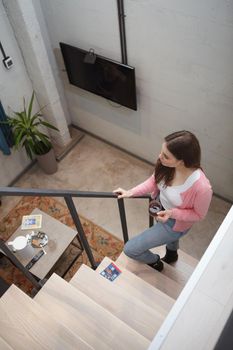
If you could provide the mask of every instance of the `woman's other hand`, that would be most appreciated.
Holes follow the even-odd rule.
[[[123,198],[127,198],[132,197],[132,192],[129,190],[125,190],[121,188],[118,188],[112,192],[115,193],[117,195],[118,199]]]
[[[172,214],[171,210],[165,210],[158,212],[156,218],[157,221],[163,223],[165,223],[171,216],[171,212]]]

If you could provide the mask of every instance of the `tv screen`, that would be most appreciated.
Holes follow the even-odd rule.
[[[85,63],[84,59],[88,52],[79,48],[63,43],[60,43],[60,45],[64,61],[70,83],[78,87],[108,99],[131,109],[137,110],[135,78],[135,70],[132,66],[125,65],[99,55],[96,55],[96,59],[93,64]]]

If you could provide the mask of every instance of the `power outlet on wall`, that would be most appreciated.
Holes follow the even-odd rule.
[[[5,68],[9,69],[12,68],[13,64],[13,61],[11,57],[10,56],[6,56],[8,57],[5,57],[2,61],[5,67]]]
[[[5,52],[1,43],[0,41],[0,49],[2,53],[3,57],[3,60],[2,61],[6,69],[8,69],[12,68],[13,64],[13,61],[11,57],[10,56],[6,56]]]

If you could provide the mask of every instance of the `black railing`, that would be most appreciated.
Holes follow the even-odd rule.
[[[97,265],[95,261],[90,247],[84,231],[77,211],[75,205],[73,201],[73,197],[86,198],[109,198],[117,199],[123,236],[124,244],[129,240],[128,233],[126,215],[125,211],[124,200],[122,199],[118,199],[117,198],[117,195],[111,192],[99,192],[81,191],[65,190],[43,189],[29,189],[13,187],[0,187],[0,196],[23,196],[56,197],[63,197],[65,201],[75,225],[77,232],[77,236],[82,248],[86,253],[90,262],[92,268],[96,269]],[[37,289],[40,289],[44,281],[37,281],[34,277],[20,262],[7,246],[4,241],[0,238],[0,248],[12,262],[12,263],[16,265],[32,283]],[[153,218],[149,215],[149,226],[153,226]],[[150,196],[138,196],[132,198],[146,198],[150,200]]]

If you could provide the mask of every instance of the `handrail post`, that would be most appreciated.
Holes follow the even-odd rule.
[[[121,198],[117,200],[118,204],[119,211],[121,222],[123,236],[124,242],[125,243],[129,240],[128,233],[126,218],[124,202],[123,198]]]
[[[41,285],[33,276],[16,257],[6,245],[2,239],[0,239],[0,248],[11,261],[26,277],[28,279],[29,279],[32,284],[39,290],[41,287]]]
[[[64,198],[73,220],[77,230],[82,245],[87,255],[93,269],[96,269],[97,265],[94,259],[94,257],[91,250],[84,231],[79,217],[72,198],[71,196],[65,196]]]
[[[149,213],[149,227],[152,227],[154,224],[154,219]],[[151,198],[149,198],[149,203],[150,205]]]

